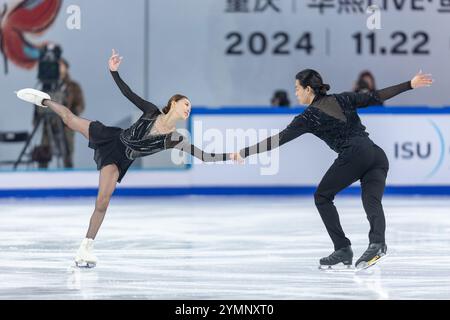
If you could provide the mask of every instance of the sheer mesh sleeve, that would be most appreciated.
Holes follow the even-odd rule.
[[[133,92],[130,88],[121,78],[118,72],[116,71],[111,71],[112,76],[117,85],[124,96],[129,99],[132,103],[145,113],[153,113],[160,112],[157,106],[143,99]]]
[[[278,134],[270,137],[250,147],[245,148],[240,151],[241,158],[245,158],[252,155],[269,151],[277,148],[291,141],[308,132],[306,122],[302,114],[295,117],[293,121],[282,131]]]
[[[379,90],[366,93],[361,93],[347,92],[340,94],[355,108],[362,108],[375,105],[381,105],[387,100],[404,92],[412,89],[410,81],[399,84]]]
[[[186,140],[188,139],[179,133],[175,133],[170,136],[168,143],[167,141],[168,148],[174,148],[189,154],[205,162],[215,162],[226,161],[230,160],[230,154],[220,153],[208,153],[191,144]]]

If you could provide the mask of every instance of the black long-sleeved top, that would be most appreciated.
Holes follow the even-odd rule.
[[[126,83],[122,80],[117,71],[111,73],[121,92],[136,106],[143,112],[143,115],[129,128],[121,132],[120,138],[122,142],[126,147],[126,155],[128,159],[132,160],[159,152],[168,149],[174,148],[189,153],[205,162],[224,161],[230,160],[229,154],[223,154],[207,153],[189,143],[185,137],[177,132],[173,132],[168,134],[153,135],[149,134],[158,116],[162,114],[158,107],[152,103],[143,99],[133,92]]]
[[[245,148],[240,151],[240,155],[244,158],[254,154],[271,150],[280,146],[306,133],[312,133],[326,143],[330,148],[338,153],[342,152],[346,145],[350,144],[355,137],[366,137],[369,142],[369,136],[357,113],[357,109],[373,105],[380,105],[385,101],[401,93],[412,89],[410,81],[403,83],[380,90],[367,93],[362,93],[346,92],[339,94],[320,96],[316,96],[313,102],[307,107],[303,113],[295,117],[293,121],[282,131],[278,134],[268,138],[250,147]]]

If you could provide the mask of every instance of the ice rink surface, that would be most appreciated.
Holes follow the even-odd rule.
[[[332,253],[333,247],[311,197],[178,197],[156,198],[114,198],[95,243],[95,252],[99,259],[96,269],[81,269],[71,268],[76,251],[85,234],[94,203],[94,198],[43,200],[0,200],[0,299],[243,299],[450,299],[450,198],[386,197],[384,201],[387,224],[387,241],[389,257],[364,273],[331,273],[318,270],[318,259]],[[367,234],[369,227],[359,197],[337,197],[336,202],[344,229],[351,240],[356,260],[368,246]]]

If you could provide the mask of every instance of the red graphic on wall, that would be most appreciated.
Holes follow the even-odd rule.
[[[4,66],[5,74],[8,74],[8,60],[17,66],[26,69],[31,69],[36,65],[39,59],[40,49],[47,43],[33,44],[24,37],[28,34],[33,35],[41,35],[52,25],[56,18],[62,4],[62,0],[22,0],[15,4],[9,10],[6,2],[3,8],[0,8],[0,50],[4,59]]]

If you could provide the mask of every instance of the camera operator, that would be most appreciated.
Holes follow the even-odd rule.
[[[63,104],[67,106],[75,115],[79,116],[84,111],[85,107],[84,99],[82,90],[79,84],[71,79],[69,72],[69,63],[63,58],[59,58],[59,79],[56,86],[56,92],[52,92],[52,95]],[[67,148],[66,152],[63,156],[64,162],[64,168],[73,168],[74,136],[74,132],[70,130],[63,124],[64,128],[64,136]],[[53,136],[60,134],[61,120],[57,117],[50,117],[49,122]],[[45,150],[50,150],[50,139],[48,131],[44,129],[42,136],[41,147]],[[36,125],[40,110],[36,107],[35,110],[33,124]],[[39,168],[48,168],[48,162],[39,162]]]
[[[85,109],[85,103],[83,93],[81,88],[79,84],[71,79],[69,72],[69,64],[63,57],[60,61],[60,80],[62,81],[63,103],[66,106],[77,116],[81,115]],[[64,159],[64,164],[65,168],[73,168],[74,137],[74,131],[70,130],[67,126],[64,126],[65,136],[67,140],[68,151]]]

